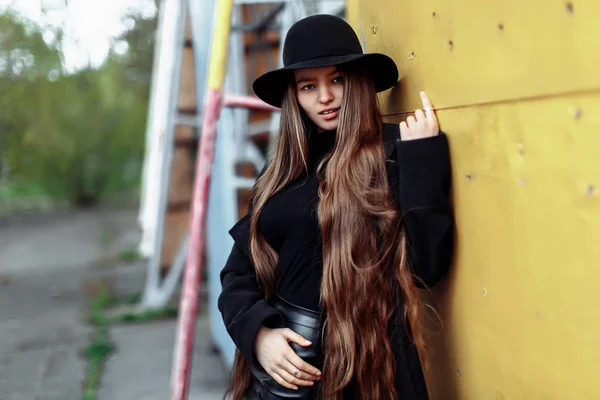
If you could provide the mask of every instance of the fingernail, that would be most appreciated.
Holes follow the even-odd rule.
[[[295,389],[293,390],[298,390],[298,387],[296,386],[292,387]]]
[[[314,384],[313,380],[312,382],[311,380],[310,385],[313,386]]]
[[[305,340],[305,343],[308,345],[312,344],[312,342],[308,340]]]
[[[318,376],[321,376],[321,372],[319,370],[317,373]]]

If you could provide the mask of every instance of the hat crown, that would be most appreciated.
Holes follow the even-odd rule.
[[[347,22],[340,18],[332,15],[313,15],[297,22],[289,29],[284,43],[283,56],[283,62],[285,66],[322,57],[337,56],[353,54],[362,54],[362,48],[359,40],[356,34],[352,28]]]

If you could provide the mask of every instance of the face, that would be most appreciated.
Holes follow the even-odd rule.
[[[297,98],[300,105],[312,122],[319,128],[319,132],[327,130],[335,130],[338,126],[338,117],[343,95],[343,78],[341,73],[336,66],[331,67],[315,68],[295,70],[295,77]]]

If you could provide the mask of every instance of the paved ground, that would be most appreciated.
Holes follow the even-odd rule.
[[[84,347],[88,340],[90,329],[83,323],[81,312],[85,300],[77,284],[70,280],[63,274],[37,274],[31,277],[22,275],[18,276],[7,275],[9,280],[0,290],[0,361],[0,400],[81,399],[81,384],[86,365],[85,360],[79,357],[79,350]]]
[[[118,294],[136,293],[142,291],[145,274],[145,263],[119,264],[115,256],[121,249],[135,247],[139,239],[135,210],[105,210],[72,213],[7,221],[0,226],[0,400],[81,400],[82,382],[86,367],[86,360],[80,357],[80,350],[88,343],[92,328],[87,324],[85,312],[90,288],[100,279],[109,280]],[[111,327],[110,336],[117,348],[107,362],[99,393],[99,400],[164,400],[168,398],[170,374],[175,331],[175,319],[134,325],[119,325]],[[195,359],[191,380],[190,400],[206,400],[221,399],[227,383],[227,373],[219,356],[210,352],[211,345],[205,340],[196,340]],[[198,323],[198,338],[208,338],[208,320],[201,314]]]
[[[104,382],[99,394],[99,400],[161,400],[169,398],[169,370],[171,365],[175,332],[175,324],[171,321],[157,321],[140,326],[128,325],[111,328],[111,335],[119,350],[108,362]],[[221,400],[227,383],[227,373],[219,356],[211,352],[209,344],[204,341],[195,340],[194,361],[190,381],[189,400]],[[207,318],[201,316],[198,322],[197,337],[209,337]]]

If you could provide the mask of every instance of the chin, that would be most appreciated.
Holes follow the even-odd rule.
[[[327,131],[328,131],[337,129],[338,125],[338,121],[337,120],[326,123],[321,123],[316,125],[322,130]]]

